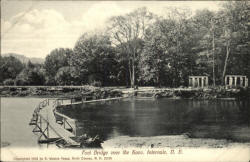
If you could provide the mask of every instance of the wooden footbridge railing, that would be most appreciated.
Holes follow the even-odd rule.
[[[78,102],[74,103],[72,99],[46,99],[39,103],[39,104],[35,109],[31,120],[29,124],[31,125],[35,125],[33,132],[39,132],[40,134],[38,141],[40,143],[54,143],[58,145],[62,144],[64,148],[65,146],[72,147],[80,147],[81,143],[73,139],[76,139],[76,120],[72,119],[67,116],[60,113],[56,111],[56,107],[60,105],[72,105],[86,103],[102,102],[119,100],[125,97],[116,97],[118,98],[114,98],[95,100]]]
[[[75,120],[68,117],[56,111],[56,106],[60,105],[65,100],[59,99],[47,99],[43,101],[39,103],[39,104],[34,111],[33,116],[31,120],[30,125],[35,125],[33,132],[37,132],[41,133],[39,138],[38,141],[40,143],[50,143],[56,142],[54,143],[62,142],[70,146],[76,146],[81,145],[72,139],[76,136],[76,131]]]

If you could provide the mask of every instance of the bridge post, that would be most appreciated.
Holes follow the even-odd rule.
[[[47,138],[49,138],[49,122],[47,122]]]
[[[40,115],[40,122],[39,120],[41,131],[42,129],[42,120]]]
[[[63,118],[63,126],[65,130],[65,118]]]

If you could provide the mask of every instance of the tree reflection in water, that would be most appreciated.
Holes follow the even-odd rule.
[[[250,103],[246,100],[192,100],[180,99],[176,100],[172,99],[140,100],[131,99],[129,100],[113,103],[76,105],[69,108],[61,108],[58,110],[72,118],[77,119],[77,136],[86,133],[93,136],[98,135],[104,139],[108,139],[122,135],[133,136],[147,136],[170,135],[177,135],[187,133],[192,137],[195,137],[237,139],[235,134],[242,128],[249,130],[249,118],[250,116],[249,111]]]

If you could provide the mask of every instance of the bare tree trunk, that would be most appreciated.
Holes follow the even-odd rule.
[[[132,65],[132,73],[131,84],[131,88],[135,88],[135,55],[136,45],[134,45],[132,49],[133,49]]]
[[[159,63],[161,62],[157,61],[157,66],[156,64],[157,68],[157,73],[156,82],[159,88],[161,87],[160,80],[160,64]],[[160,60],[160,58],[158,54],[157,56],[157,60]]]
[[[212,42],[213,50],[212,48],[213,54],[213,86],[215,86],[215,43],[214,28],[214,24],[212,19],[211,23],[212,21],[212,33],[213,31],[212,35],[213,39]]]
[[[224,66],[222,77],[222,85],[224,83],[224,81],[223,83],[226,72],[227,65],[230,52],[230,41],[227,42],[226,52],[226,56]]]
[[[136,47],[134,47],[133,50],[133,55],[132,59],[133,57],[132,62],[132,74],[131,87],[134,88],[135,88],[135,51]]]
[[[159,89],[161,87],[160,78],[160,72],[158,70],[157,74],[158,72],[157,77],[157,82]]]
[[[133,77],[132,73],[131,68],[132,70],[131,65],[131,61],[129,57],[129,68],[128,66],[129,70],[130,81],[130,85],[132,88],[132,75]]]
[[[132,64],[132,73],[131,84],[131,88],[134,88],[135,84],[135,68],[134,59],[133,57]]]

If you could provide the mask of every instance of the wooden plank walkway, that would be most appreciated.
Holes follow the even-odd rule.
[[[53,104],[50,104],[48,105],[42,109],[41,110],[39,113],[40,117],[42,117],[42,119],[48,123],[48,127],[53,130],[54,133],[67,142],[67,144],[74,145],[78,145],[80,144],[70,138],[75,136],[74,134],[63,128],[63,126],[57,123],[56,124],[56,119],[54,113],[54,108]]]
[[[81,146],[80,142],[75,141],[76,137],[76,120],[72,119],[67,116],[56,111],[56,107],[62,105],[71,105],[87,103],[91,103],[120,100],[120,99],[127,98],[128,97],[116,97],[118,98],[101,99],[97,100],[85,101],[74,103],[72,103],[72,99],[47,99],[43,101],[38,105],[34,111],[34,113],[30,123],[30,125],[36,125],[32,132],[37,132],[41,133],[39,139],[39,143],[57,143],[63,141],[63,146],[65,147],[67,146],[72,147],[77,146],[75,147]],[[46,139],[41,139],[43,137]]]
[[[99,102],[112,101],[124,99],[129,97],[117,97],[115,98],[101,99],[96,100],[84,101],[77,102],[71,103],[65,103],[59,104],[65,106],[70,105],[74,105],[88,103],[95,103]]]

